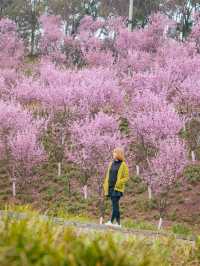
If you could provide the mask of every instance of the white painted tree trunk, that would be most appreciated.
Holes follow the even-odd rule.
[[[136,165],[136,173],[138,177],[140,173],[140,170],[139,165]]]
[[[62,133],[61,140],[61,144],[64,145],[65,141],[65,135],[63,131]]]
[[[191,151],[192,162],[195,162],[196,160],[195,152],[193,151]]]
[[[150,201],[152,198],[152,190],[150,185],[148,185],[148,195]]]
[[[99,224],[103,224],[103,217],[100,217]]]
[[[133,18],[134,4],[134,0],[130,0],[129,7],[129,22],[128,27],[129,31],[132,31],[133,29]]]
[[[84,199],[87,199],[88,198],[88,194],[87,185],[84,185],[83,190],[84,195]]]
[[[166,40],[167,38],[167,34],[169,29],[169,25],[166,25],[164,30],[163,32],[163,36]]]
[[[16,197],[16,181],[14,179],[12,182],[12,187],[13,197]]]
[[[65,138],[64,129],[62,129],[61,136],[61,145],[64,145],[65,141]],[[58,176],[61,176],[61,173],[62,169],[61,171],[62,166],[61,168],[62,163],[60,162],[58,162]]]
[[[158,225],[158,229],[159,231],[162,227],[163,221],[164,220],[160,217]]]
[[[61,174],[61,162],[59,162],[58,165],[58,175],[60,178]]]

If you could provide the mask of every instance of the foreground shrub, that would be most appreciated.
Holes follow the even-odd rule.
[[[147,265],[151,266],[160,265],[188,265],[187,262],[193,260],[191,254],[195,256],[192,245],[165,238],[156,240],[145,239],[141,239],[134,237],[128,237],[119,233],[115,233],[111,234],[107,232],[98,233],[94,231],[82,232],[81,229],[65,228],[59,225],[55,225],[52,221],[46,221],[34,213],[32,218],[20,220],[11,219],[7,216],[2,218],[0,224],[0,266],[27,266],[31,265],[44,266],[55,266],[59,265],[74,266],[78,265],[83,266],[109,266],[113,265],[118,266],[130,266]]]

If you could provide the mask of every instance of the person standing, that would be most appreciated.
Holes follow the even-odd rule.
[[[120,199],[123,195],[125,187],[125,185],[129,178],[129,170],[127,165],[125,161],[124,151],[120,148],[116,148],[113,152],[113,160],[109,165],[104,182],[103,189],[104,187],[104,194],[111,199],[112,207],[112,212],[111,219],[104,225],[112,225],[116,226],[121,227],[120,218],[120,214],[119,203]],[[114,223],[115,219],[117,223],[115,225]]]

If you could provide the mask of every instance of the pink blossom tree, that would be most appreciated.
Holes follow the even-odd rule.
[[[174,98],[174,101],[179,109],[183,111],[188,120],[193,118],[193,113],[198,110],[199,102],[200,102],[199,93],[199,86],[200,82],[199,75],[198,71],[194,71],[194,73],[190,75],[187,76],[184,81],[180,84],[178,93],[177,94]]]
[[[1,68],[16,68],[22,61],[24,54],[24,46],[22,41],[19,37],[17,33],[16,26],[14,22],[8,19],[0,19],[0,62]]]
[[[150,178],[153,191],[158,199],[158,205],[160,217],[158,228],[160,229],[162,225],[162,221],[166,210],[167,201],[169,197],[169,193],[177,181],[180,180],[182,173],[188,162],[187,157],[187,153],[186,148],[184,143],[177,138],[169,138],[160,142],[159,145],[158,152],[155,157],[151,159],[150,164],[151,169],[151,173],[146,173],[146,178],[148,179]]]
[[[142,138],[144,143],[152,145],[156,147],[159,140],[160,140],[177,135],[180,131],[184,124],[184,120],[180,118],[173,105],[168,103],[163,95],[158,95],[150,91],[146,90],[145,92],[137,95],[133,98],[130,106],[129,107],[129,119],[131,128]]]
[[[171,20],[166,16],[160,13],[152,14],[149,18],[149,22],[145,28],[135,28],[133,32],[129,32],[127,28],[123,27],[120,28],[116,38],[116,47],[120,52],[120,49],[122,53],[128,51],[129,49],[134,50],[139,50],[144,51],[150,53],[156,53],[157,49],[162,46],[165,42],[166,38],[166,26],[170,27],[171,26],[173,25],[173,21]]]
[[[7,68],[5,69],[0,69],[0,99],[4,100],[8,100],[12,99],[12,93],[18,82],[19,77],[20,75],[16,70],[16,69],[11,68]]]
[[[100,112],[93,119],[89,118],[80,122],[73,123],[71,130],[72,134],[71,133],[72,142],[71,159],[83,170],[83,174],[85,174],[85,186],[87,186],[88,180],[92,176],[96,178],[98,186],[98,192],[100,200],[100,205],[101,215],[102,217],[102,187],[103,181],[108,164],[112,157],[112,152],[115,147],[123,145],[122,137],[120,133],[118,123],[115,118],[104,113]]]
[[[63,159],[63,152],[64,150],[70,135],[69,130],[70,124],[77,119],[85,119],[86,116],[93,117],[100,111],[112,114],[112,113],[121,114],[124,102],[124,94],[121,90],[117,80],[115,79],[114,74],[111,70],[99,68],[100,69],[86,69],[78,71],[66,71],[56,68],[52,64],[42,65],[40,69],[40,75],[39,88],[36,83],[36,90],[33,90],[34,84],[27,87],[27,92],[20,85],[18,96],[21,91],[21,96],[27,95],[29,97],[35,97],[36,101],[38,98],[40,102],[49,115],[50,126],[54,132],[55,148],[55,152],[58,148],[60,156],[59,157],[58,162],[59,176],[61,173],[61,164]]]
[[[149,19],[149,24],[144,29],[136,28],[133,32],[129,32],[124,22],[123,18],[118,17],[105,19],[98,19],[94,20],[91,16],[86,16],[81,20],[78,32],[77,38],[80,42],[81,48],[84,56],[89,66],[100,66],[105,64],[116,65],[119,72],[123,69],[126,73],[129,68],[131,71],[146,70],[150,69],[151,62],[157,51],[165,42],[167,38],[167,32],[166,28],[169,28],[175,24],[168,18],[160,13],[152,15]]]
[[[72,69],[81,68],[85,66],[86,65],[86,61],[84,57],[84,54],[82,53],[81,46],[79,39],[74,36],[65,36],[64,41],[61,47],[61,50],[64,57],[63,63],[65,67]]]
[[[24,76],[19,79],[16,86],[11,91],[11,95],[22,104],[29,108],[36,107],[33,113],[47,115],[49,123],[48,126],[50,131],[52,147],[52,150],[55,154],[55,158],[58,163],[58,174],[60,177],[65,146],[67,143],[70,135],[69,128],[72,122],[78,119],[85,119],[86,116],[93,117],[100,111],[110,114],[120,115],[122,112],[124,104],[124,94],[119,84],[114,72],[106,68],[95,68],[85,69],[77,71],[73,70],[63,70],[49,62],[48,64],[44,63],[41,63],[37,77],[28,77]]]
[[[47,113],[48,117],[48,124],[49,140],[51,144],[49,152],[52,154],[57,163],[58,167],[58,176],[61,176],[62,170],[62,165],[64,157],[64,151],[68,135],[69,137],[69,127],[75,117],[75,115],[78,111],[73,98],[73,90],[72,83],[73,73],[70,71],[65,71],[55,67],[53,64],[49,63],[46,65],[42,64],[40,67],[40,72],[39,87],[35,86],[40,89],[36,91],[39,92],[34,97],[39,100],[43,110]]]
[[[82,52],[86,61],[89,66],[101,66],[105,64],[112,65],[114,59],[111,52],[107,49],[105,49],[104,42],[105,44],[105,40],[101,38],[101,34],[106,34],[106,21],[99,18],[95,20],[90,16],[86,16],[80,21],[80,25],[78,29],[78,33],[77,37],[80,43]]]
[[[20,148],[17,142],[16,138],[20,139],[19,135],[23,135],[22,132],[26,130],[29,131],[29,144],[24,142],[24,147],[23,144],[23,139],[21,139],[21,145],[23,146],[25,152],[29,145],[31,150],[31,146],[37,145],[35,141],[37,138],[38,144],[43,130],[44,120],[38,120],[34,119],[31,113],[23,109],[20,105],[13,102],[5,102],[1,100],[0,103],[0,123],[1,131],[0,129],[1,155],[1,160],[3,160],[7,166],[7,170],[8,176],[12,179],[14,184],[16,181],[16,176],[13,176],[13,169],[19,166],[18,171],[21,171],[20,166],[20,161],[25,158],[19,159],[20,153],[16,155],[17,151],[17,147]],[[30,157],[26,157],[27,163],[24,162],[23,169],[28,171],[31,160],[28,159]],[[15,187],[13,184],[13,195],[15,195]],[[42,158],[38,157],[38,162]],[[27,177],[21,176],[22,179]],[[31,140],[33,142],[31,145]],[[34,163],[33,159],[32,163]]]
[[[99,67],[101,68],[97,68],[85,69],[76,73],[74,77],[73,84],[72,84],[74,89],[77,88],[76,91],[80,100],[79,105],[79,110],[81,110],[82,114],[92,116],[96,115],[100,111],[102,111],[109,114],[113,113],[117,115],[121,114],[124,107],[124,99],[125,95],[116,77],[115,72],[107,68]]]
[[[156,56],[157,52],[165,43],[168,38],[165,33],[167,24],[169,27],[174,23],[163,15],[159,13],[149,16],[149,21],[148,25],[144,28],[135,28],[132,33],[126,28],[122,26],[118,30],[115,40],[114,45],[117,56],[117,60],[116,67],[119,73],[124,72],[128,76],[134,76],[134,72],[150,72],[154,65],[154,59]]]
[[[64,39],[64,31],[62,31],[62,27],[61,18],[58,16],[51,15],[47,16],[48,15],[42,15],[39,20],[41,24],[42,28],[41,39],[40,37],[39,46],[40,53],[48,59],[56,63],[62,63],[63,58],[63,54],[61,52],[61,46]]]
[[[40,17],[41,29],[42,27],[41,37],[39,41],[39,49],[41,54],[45,59],[50,61],[58,65],[64,66],[68,68],[72,68],[75,66],[82,66],[85,64],[84,57],[81,51],[81,48],[79,40],[73,36],[65,36],[63,24],[61,20],[61,17],[53,15],[43,15]]]
[[[17,180],[20,183],[28,178],[32,176],[32,172],[33,168],[39,165],[45,161],[45,152],[43,147],[39,140],[34,128],[26,126],[26,128],[19,131],[14,135],[9,136],[8,141],[9,150],[10,164],[10,170],[12,174],[13,186],[13,196],[16,196],[16,186],[15,184]]]
[[[137,136],[139,142],[142,146],[145,153],[145,160],[148,168],[150,169],[149,160],[149,156],[152,156],[152,152],[154,154],[156,149],[158,149],[158,145],[161,140],[165,140],[167,138],[173,137],[178,135],[184,124],[184,120],[181,119],[176,112],[173,106],[168,104],[164,96],[160,95],[160,96],[150,91],[147,90],[143,93],[139,94],[133,98],[131,104],[128,108],[129,110],[128,114],[128,118],[132,132]],[[147,183],[149,195],[149,200],[152,197],[151,192],[152,191],[150,178]]]

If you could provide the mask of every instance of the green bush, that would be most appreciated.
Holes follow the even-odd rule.
[[[196,164],[192,165],[191,165],[186,168],[184,172],[184,175],[190,183],[195,183],[200,181],[200,165]]]
[[[7,216],[3,217],[0,222],[0,266],[30,266],[34,265],[39,266],[150,266],[161,265],[163,266],[188,265],[188,262],[199,258],[198,252],[199,250],[199,244],[194,249],[190,243],[178,242],[173,238],[167,238],[153,239],[150,241],[145,237],[141,239],[133,236],[128,236],[121,233],[110,233],[106,231],[99,233],[92,231],[84,232],[84,231],[71,228],[67,228],[60,225],[56,225],[51,221],[44,221],[34,212],[31,217],[31,211],[28,210],[29,219],[17,220],[11,219]]]

